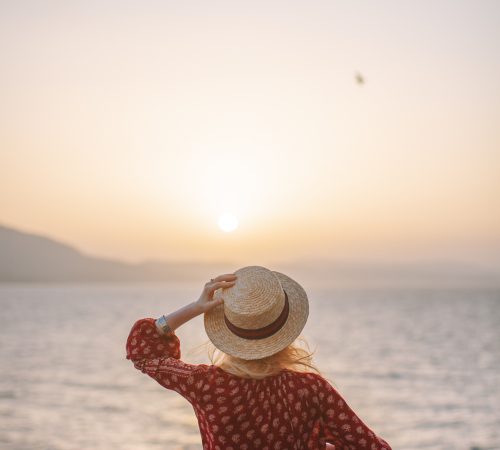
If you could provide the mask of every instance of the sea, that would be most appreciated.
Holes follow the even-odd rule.
[[[125,342],[135,320],[166,314],[198,298],[201,287],[191,283],[163,284],[97,284],[0,284],[0,450],[201,450],[201,440],[192,406],[175,392],[167,390],[135,368],[125,357]],[[375,288],[315,287],[307,289],[311,311],[303,333],[315,355],[316,364],[366,424],[390,443],[394,450],[485,450],[500,449],[500,290],[491,289]],[[201,315],[177,329],[183,359],[192,363],[209,363],[205,345],[207,339]]]

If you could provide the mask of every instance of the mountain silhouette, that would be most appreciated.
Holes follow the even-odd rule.
[[[255,264],[253,260],[245,264],[217,261],[211,262],[176,262],[156,260],[148,260],[138,263],[131,263],[88,255],[74,247],[45,236],[23,232],[15,229],[0,225],[0,282],[159,282],[207,280],[218,274],[232,272],[241,266]],[[495,268],[457,261],[425,261],[413,262],[317,259],[313,258],[288,261],[278,264],[271,264],[270,268],[289,275],[302,283],[306,288],[323,286],[376,287],[500,287],[500,271]],[[266,266],[266,262],[259,264]]]
[[[199,279],[204,276],[210,278],[216,273],[228,271],[228,267],[234,267],[234,264],[189,262],[182,262],[178,263],[152,260],[134,264],[111,259],[102,258],[86,255],[74,247],[44,236],[27,233],[0,225],[0,281],[17,282],[64,282],[115,281],[119,282],[134,281],[140,282],[177,280],[178,281]]]

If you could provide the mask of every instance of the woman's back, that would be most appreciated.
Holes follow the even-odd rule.
[[[180,341],[174,332],[159,335],[154,319],[146,318],[135,322],[127,341],[127,358],[132,360],[136,368],[152,377],[166,388],[178,392],[191,403],[198,419],[204,450],[219,450],[324,449],[327,442],[335,445],[335,449],[390,449],[389,445],[361,421],[337,391],[319,374],[283,370],[277,374],[260,379],[242,378],[225,371],[218,366],[201,364],[197,365],[188,364],[180,360]]]
[[[385,442],[377,439],[372,431],[356,416],[336,390],[320,375],[312,373],[302,373],[285,370],[276,375],[257,380],[241,378],[227,373],[212,365],[202,386],[206,393],[196,403],[197,413],[206,419],[208,427],[206,431],[210,431],[210,424],[216,425],[214,439],[222,449],[324,449],[327,441],[341,448],[352,446],[352,448],[388,448]]]

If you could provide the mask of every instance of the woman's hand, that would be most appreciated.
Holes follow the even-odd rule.
[[[174,312],[166,316],[166,321],[172,331],[193,318],[208,311],[224,301],[221,299],[216,301],[213,298],[214,293],[217,289],[229,287],[234,285],[237,276],[233,274],[225,274],[217,277],[209,282],[207,282],[199,299],[186,305]]]
[[[225,288],[230,287],[234,285],[237,277],[235,274],[225,274],[221,275],[206,283],[202,292],[199,299],[197,300],[196,305],[200,312],[200,313],[204,313],[210,310],[216,306],[223,303],[223,299],[214,300],[213,297],[216,290],[220,288],[224,289]]]

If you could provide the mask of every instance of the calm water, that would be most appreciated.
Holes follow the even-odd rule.
[[[0,448],[7,450],[77,450],[98,449],[199,450],[201,441],[192,407],[175,392],[168,391],[134,368],[125,358],[125,341],[134,320],[144,317],[156,317],[197,298],[199,287],[191,285],[137,285],[131,286],[71,285],[0,285]],[[311,312],[304,334],[317,350],[317,363],[363,420],[390,442],[395,450],[426,449],[500,449],[500,292],[488,291],[378,290],[311,290],[305,286],[310,298]],[[209,362],[205,355],[188,351],[206,340],[202,318],[198,318],[176,330],[182,344],[183,358],[190,362]]]

